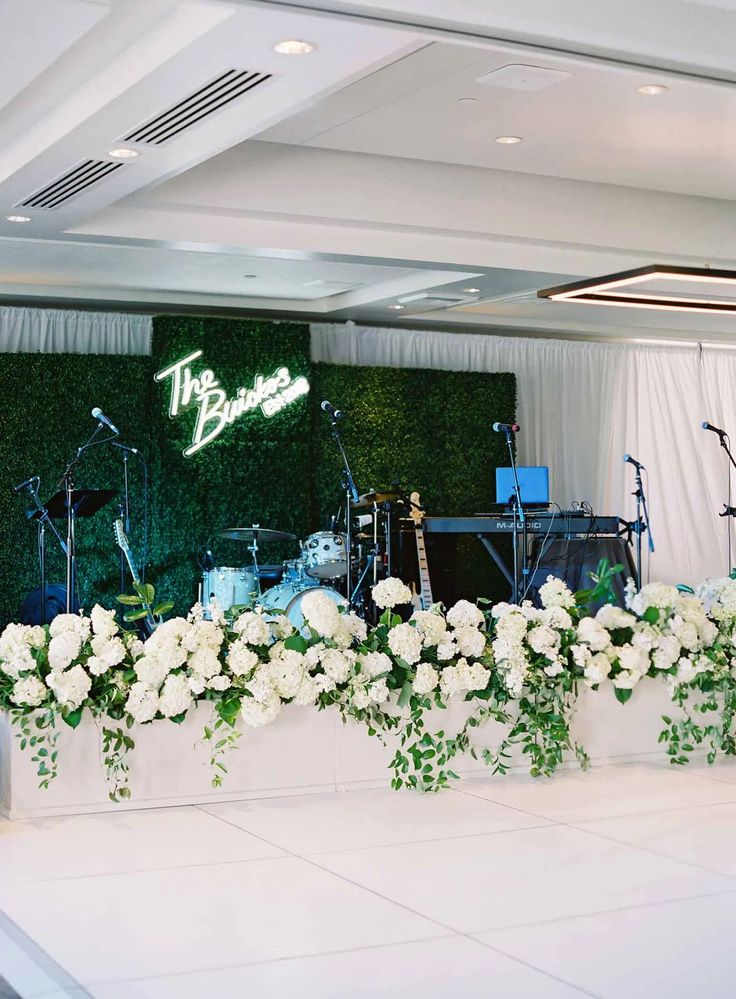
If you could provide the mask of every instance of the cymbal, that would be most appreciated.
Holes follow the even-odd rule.
[[[292,541],[297,539],[294,534],[282,531],[260,527],[259,525],[254,525],[247,527],[234,527],[225,529],[219,532],[218,536],[222,539],[236,541],[251,541],[255,539],[260,542]]]
[[[358,501],[352,504],[352,509],[371,507],[375,504],[379,505],[386,502],[396,502],[402,498],[402,494],[394,490],[386,489],[388,490],[375,490],[367,493],[360,496]]]

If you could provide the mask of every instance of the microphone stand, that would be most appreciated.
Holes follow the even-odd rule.
[[[724,505],[724,511],[718,516],[731,518],[736,516],[736,509],[731,504],[731,472],[729,466],[728,485],[728,503]],[[721,432],[719,436],[721,448],[725,451],[731,466],[736,467],[736,461],[730,449],[729,441],[729,437],[727,433]],[[731,572],[731,525],[729,521],[727,538],[728,550],[728,562],[727,571]]]
[[[632,494],[636,499],[637,511],[635,529],[637,538],[636,547],[636,557],[637,589],[641,589],[642,583],[642,534],[645,529],[648,533],[648,547],[651,554],[655,551],[651,530],[646,497],[641,473],[642,467],[637,463],[635,467],[635,475],[636,491]]]
[[[342,485],[345,492],[346,528],[346,592],[349,610],[353,605],[352,576],[352,516],[351,511],[352,505],[358,501],[359,495],[355,485],[346,453],[341,438],[338,427],[338,420],[331,414],[331,434],[337,445],[343,464]]]
[[[513,580],[512,603],[518,605],[522,581],[526,592],[528,580],[527,543],[527,521],[522,502],[521,493],[513,444],[513,435],[509,429],[504,429],[506,442],[509,453],[513,478],[513,523],[512,527],[513,547]],[[519,529],[521,525],[522,535],[522,546],[521,561],[519,557]]]
[[[85,451],[95,444],[102,444],[117,437],[117,433],[101,440],[94,440],[105,425],[99,420],[97,425],[91,436],[82,446],[78,447],[73,457],[67,465],[58,485],[64,489],[65,493],[67,520],[66,563],[66,614],[73,613],[75,591],[76,587],[76,551],[75,530],[74,491],[74,471]]]
[[[63,540],[49,516],[48,509],[40,500],[38,494],[40,480],[36,479],[35,487],[29,483],[27,488],[38,514],[37,519],[38,553],[40,577],[41,607],[40,625],[46,625],[47,605],[46,553],[45,534],[47,525],[52,529],[65,555],[67,550]]]

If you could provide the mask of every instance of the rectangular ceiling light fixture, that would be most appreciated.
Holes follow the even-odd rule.
[[[672,311],[736,315],[736,271],[666,265],[651,265],[596,278],[591,278],[538,291],[537,296],[555,301]]]

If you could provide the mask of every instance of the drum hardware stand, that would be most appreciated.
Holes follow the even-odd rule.
[[[513,514],[512,534],[513,542],[513,570],[512,603],[518,605],[522,596],[528,590],[528,579],[529,573],[527,547],[527,518],[523,507],[516,460],[513,445],[513,432],[507,427],[504,431],[509,455],[513,478],[513,494],[512,498]],[[519,540],[520,528],[522,539],[521,560],[519,554]]]
[[[352,577],[352,505],[358,502],[359,496],[352,474],[346,453],[341,438],[338,427],[339,418],[334,410],[330,413],[331,429],[331,434],[337,445],[344,467],[342,478],[342,486],[345,492],[346,532],[346,578],[345,583],[348,608],[352,607],[353,596]]]
[[[258,534],[259,524],[253,524],[253,540],[247,550],[251,553],[253,563],[255,578],[255,595],[257,600],[261,595],[260,577],[257,554],[258,550]]]

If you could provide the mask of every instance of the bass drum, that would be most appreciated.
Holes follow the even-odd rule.
[[[259,601],[259,605],[267,611],[279,611],[284,613],[294,627],[299,630],[304,626],[304,619],[301,609],[302,602],[307,594],[316,591],[325,594],[337,604],[344,607],[348,604],[342,594],[332,588],[321,586],[316,582],[297,585],[290,583],[283,583],[268,590]]]

